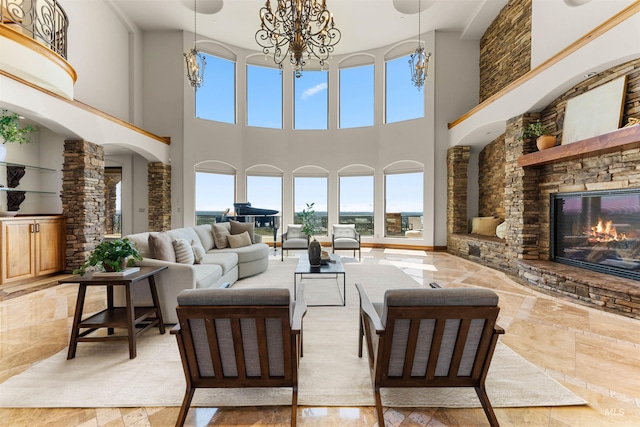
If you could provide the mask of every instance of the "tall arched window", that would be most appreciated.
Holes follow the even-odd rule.
[[[374,122],[374,90],[375,84],[374,80],[375,68],[373,64],[354,66],[341,68],[339,72],[339,128],[353,128],[358,127],[373,126]]]
[[[328,71],[314,70],[305,70],[303,76],[298,78],[294,78],[294,129],[301,130],[324,130],[328,129]]]
[[[251,168],[246,172],[247,190],[247,202],[250,202],[252,207],[264,209],[276,210],[279,212],[278,217],[280,217],[282,212],[282,201],[283,183],[282,172],[272,167],[262,165]],[[263,243],[273,243],[275,237],[275,231],[272,226],[260,226],[256,228],[256,233],[262,234]],[[276,218],[274,225],[277,227],[282,227]]]
[[[344,224],[354,224],[358,232],[363,236],[374,236],[374,169],[360,165],[354,165],[339,171],[339,223]]]
[[[282,129],[282,114],[283,108],[282,93],[283,89],[282,80],[282,73],[280,69],[253,65],[247,65],[247,100],[246,104],[247,116],[247,125],[251,126],[278,129]]]
[[[236,83],[235,74],[235,62],[221,57],[203,53],[206,59],[206,64],[203,84],[196,92],[196,117],[204,119],[234,124],[236,123],[235,104],[235,89]]]
[[[424,90],[419,90],[412,85],[409,64],[410,54],[393,59],[387,60],[385,66],[385,123],[391,123],[424,117]]]
[[[385,180],[385,237],[406,237],[406,231],[422,229],[422,223],[424,206],[423,199],[424,177],[422,164],[412,161],[405,161],[396,163],[387,167],[384,172]]]
[[[316,214],[317,223],[319,227],[316,231],[316,236],[328,236],[328,173],[321,168],[308,167],[294,172],[294,222],[299,223],[298,215],[302,210],[307,208],[307,204],[314,203],[313,208]]]
[[[225,163],[209,161],[196,165],[195,174],[195,189],[196,225],[213,223],[215,220],[220,221],[222,216],[227,212],[233,211],[235,199],[235,183],[236,173],[235,169]]]

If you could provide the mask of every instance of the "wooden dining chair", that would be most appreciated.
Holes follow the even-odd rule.
[[[248,289],[217,289],[184,290],[178,296],[177,314],[179,322],[170,333],[176,335],[186,379],[186,391],[176,424],[180,427],[184,424],[195,390],[199,388],[292,387],[291,425],[295,427],[297,416],[298,358],[301,344],[299,338],[306,307],[300,288],[298,292],[298,300],[291,302],[289,290],[268,288]]]
[[[499,335],[505,331],[495,324],[499,312],[498,297],[493,291],[485,289],[461,289],[433,288],[386,290],[383,303],[371,303],[361,284],[356,284],[360,297],[360,315],[359,356],[362,357],[363,340],[366,340],[379,426],[384,426],[380,387],[474,387],[478,397],[491,426],[499,426],[485,389],[485,380]]]

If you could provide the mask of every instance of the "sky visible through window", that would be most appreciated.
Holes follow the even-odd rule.
[[[326,130],[328,127],[328,71],[303,71],[302,77],[298,78],[293,77],[294,81],[294,129],[301,130]]]
[[[340,113],[339,128],[353,128],[358,127],[373,126],[374,122],[374,65],[356,67],[341,69],[339,78],[340,84],[339,90],[340,108]]]
[[[247,201],[250,202],[252,207],[267,209],[272,209],[281,211],[282,207],[282,177],[270,176],[265,176],[247,175]]]
[[[350,128],[375,125],[375,68],[373,64],[339,70],[339,111],[328,111],[328,70],[305,70],[300,78],[292,78],[294,97],[294,130],[326,130],[328,126],[328,114],[339,114],[339,128]],[[247,97],[246,104],[247,126],[283,129],[283,80],[281,71],[277,68],[248,65],[246,75]],[[232,61],[206,54],[205,84],[196,92],[196,115],[200,118],[235,124],[236,64]],[[385,62],[385,124],[424,117],[424,90],[418,90],[411,85],[408,55]],[[385,205],[387,212],[423,212],[423,173],[386,175]],[[196,174],[196,211],[222,211],[233,207],[235,192],[233,175],[202,173]],[[373,176],[366,177],[340,177],[339,212],[373,212]],[[247,176],[247,201],[257,208],[282,210],[282,177]],[[315,211],[327,212],[327,178],[296,177],[294,188],[294,212],[300,212],[309,202],[315,202]]]
[[[235,124],[235,62],[207,54],[204,54],[206,61],[204,78],[204,82],[201,87],[196,90],[196,117],[216,121]]]
[[[279,129],[282,129],[282,113],[283,109],[282,100],[282,72],[277,68],[271,68],[249,65],[247,68],[247,125],[250,126]]]
[[[409,63],[410,55],[395,59],[386,62],[386,80],[385,84],[386,96],[386,123],[393,123],[401,121],[424,117],[424,88],[419,90],[412,84]]]

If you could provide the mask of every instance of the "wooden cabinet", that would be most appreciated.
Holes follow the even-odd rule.
[[[0,220],[0,251],[2,258],[0,265],[0,284],[15,282],[59,272],[65,270],[66,230],[65,218],[61,216],[35,216],[25,217],[7,218]]]

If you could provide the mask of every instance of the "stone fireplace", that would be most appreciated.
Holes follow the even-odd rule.
[[[551,260],[562,263],[640,281],[640,189],[625,189],[621,190],[595,191],[572,193],[551,193],[550,212],[551,238],[550,242]]]

